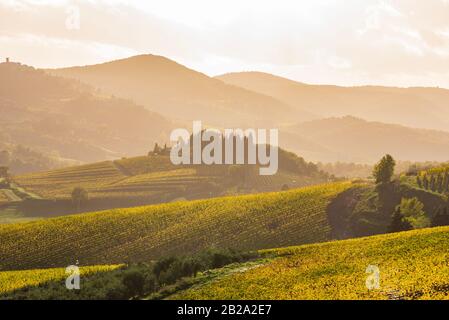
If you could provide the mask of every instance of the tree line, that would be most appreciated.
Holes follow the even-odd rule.
[[[4,299],[19,300],[51,300],[55,299],[62,300],[123,300],[149,298],[154,299],[162,299],[179,290],[185,289],[195,283],[201,272],[203,277],[208,276],[209,270],[218,269],[231,264],[248,262],[262,257],[258,252],[247,252],[230,249],[221,249],[211,248],[192,255],[180,256],[170,256],[146,263],[130,263],[119,269],[108,272],[101,272],[81,279],[81,290],[69,290],[59,281],[46,283],[39,286],[20,289],[5,296],[0,296],[0,300]]]
[[[431,191],[441,193],[449,193],[449,168],[445,168],[444,171],[434,173],[430,172],[425,172],[417,175],[417,183],[419,187]]]
[[[424,204],[416,197],[412,198],[403,198],[392,215],[390,224],[388,228],[388,232],[397,232],[423,228],[430,227],[446,226],[449,225],[449,203],[444,207],[439,207],[430,218],[424,210]],[[439,169],[435,172],[428,171],[421,174],[417,174],[417,182],[419,187],[436,192],[443,193],[449,192],[449,168],[444,169]],[[390,183],[393,178],[396,162],[391,155],[386,155],[374,166],[373,175],[378,185],[384,185]]]

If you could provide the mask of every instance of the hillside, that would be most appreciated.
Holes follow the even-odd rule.
[[[449,243],[449,227],[442,227],[357,239],[271,250],[265,253],[274,254],[277,258],[267,263],[223,277],[172,296],[172,299],[211,299],[284,300],[304,300],[388,299],[392,300],[407,299],[446,299],[449,292],[449,270],[447,250]],[[368,290],[366,286],[367,277],[374,273],[366,271],[369,265],[379,267],[379,289]]]
[[[0,166],[4,166],[8,167],[10,173],[14,175],[19,174],[24,174],[34,172],[50,170],[70,166],[79,165],[81,161],[66,159],[62,158],[56,154],[39,151],[29,147],[7,143],[0,142]]]
[[[387,233],[391,222],[391,218],[392,214],[403,198],[409,199],[416,198],[423,204],[423,209],[429,219],[432,219],[438,211],[448,206],[447,196],[428,191],[410,183],[406,177],[401,177],[401,180],[396,180],[388,184],[380,185],[366,184],[357,188],[353,188],[338,195],[337,197],[328,208],[328,214],[329,220],[332,226],[332,237],[336,239],[346,239],[356,237],[368,236]]]
[[[21,145],[50,156],[89,162],[145,153],[157,141],[168,141],[168,136],[174,125],[163,117],[129,101],[102,94],[92,88],[75,81],[49,75],[43,71],[15,63],[0,63],[0,140],[3,145]]]
[[[59,215],[84,211],[91,211],[167,202],[183,199],[191,200],[221,196],[276,191],[287,188],[295,188],[327,182],[330,178],[324,173],[319,171],[316,166],[293,154],[279,148],[279,170],[274,176],[260,176],[256,167],[248,165],[244,166],[217,165],[213,166],[203,165],[187,165],[175,166],[171,162],[168,154],[162,154],[128,158],[112,161],[107,161],[37,173],[15,176],[14,182],[28,192],[35,194],[42,199],[25,201],[20,207],[23,215],[33,217]],[[71,193],[75,187],[83,187],[88,193],[89,200],[78,209],[74,205],[71,199]],[[0,209],[0,218],[2,214]]]
[[[310,85],[297,82],[284,78],[260,72],[242,72],[222,75],[215,78],[227,83],[273,97],[293,107],[297,107],[324,117],[339,117],[349,115],[373,121],[402,124],[411,127],[444,130],[449,130],[449,90],[437,88],[401,88],[368,86],[362,87],[342,87],[326,85]],[[297,118],[297,122],[307,121],[308,119]]]
[[[284,127],[280,134],[280,141],[284,142],[284,147],[295,152],[299,152],[308,159],[316,161],[332,162],[336,161],[364,163],[374,163],[386,153],[392,154],[396,160],[425,161],[430,160],[444,162],[449,159],[449,132],[411,128],[398,125],[367,121],[349,116],[340,118],[331,118],[306,122],[292,126]]]
[[[48,70],[50,73],[79,80],[117,96],[130,99],[144,106],[150,110],[155,111],[172,119],[187,121],[200,120],[208,124],[220,127],[241,127],[272,126],[281,122],[289,122],[292,116],[309,120],[314,117],[309,113],[297,108],[293,109],[289,106],[273,98],[231,85],[227,85],[221,81],[192,70],[164,57],[152,55],[142,55],[96,65],[52,70]]]
[[[0,224],[0,269],[5,270],[29,269],[66,266],[78,259],[84,265],[113,264],[134,261],[147,261],[163,256],[192,253],[210,247],[225,248],[229,247],[245,250],[263,249],[323,241],[329,240],[331,230],[326,211],[329,204],[341,192],[356,186],[348,182],[343,182],[282,192],[219,198],[188,202],[182,202],[127,209],[119,209],[102,212],[47,219],[34,222],[13,224]]]

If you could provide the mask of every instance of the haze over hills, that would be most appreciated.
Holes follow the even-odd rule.
[[[2,143],[14,145],[20,144],[48,154],[57,155],[63,158],[85,161],[95,161],[132,155],[138,155],[145,154],[153,145],[157,141],[168,141],[168,135],[174,126],[171,122],[160,115],[149,111],[129,101],[101,94],[92,88],[77,81],[49,75],[43,71],[15,63],[1,63],[0,68],[0,135]]]
[[[292,118],[311,120],[317,117],[298,108],[293,108],[283,102],[271,97],[228,84],[185,67],[164,57],[152,55],[141,55],[96,65],[49,70],[53,74],[77,79],[115,95],[132,100],[143,105],[150,110],[158,112],[173,119],[185,121],[200,120],[208,124],[220,127],[239,127],[272,126],[287,122],[291,123]]]
[[[363,118],[371,121],[381,117],[384,122],[413,122],[418,127],[427,126],[444,127],[445,100],[449,101],[449,90],[426,88],[403,89],[380,87],[345,88],[332,86],[311,86],[268,74],[254,72],[229,74],[214,79],[160,56],[142,55],[98,65],[52,70],[48,72],[62,76],[49,75],[43,71],[11,63],[0,65],[1,89],[0,109],[8,111],[2,113],[1,120],[4,124],[0,130],[1,142],[13,145],[22,144],[48,154],[55,152],[59,157],[91,162],[121,157],[146,154],[154,142],[168,142],[168,135],[175,126],[170,120],[179,119],[184,121],[199,120],[217,127],[280,127],[280,146],[296,153],[308,160],[326,162],[340,161],[345,162],[373,163],[388,151],[399,160],[422,161],[448,161],[449,133],[366,121],[352,117],[340,116],[364,114]],[[334,116],[319,120],[311,113]],[[163,112],[168,118],[144,109],[145,108]],[[424,105],[431,105],[435,113],[429,113]],[[295,109],[297,105],[307,108],[307,112]],[[125,98],[130,98],[145,107],[138,106]]]
[[[386,153],[390,153],[398,160],[426,161],[431,160],[443,162],[449,160],[449,132],[433,130],[411,128],[399,125],[367,121],[349,116],[339,118],[332,118],[310,121],[283,128],[280,134],[280,139],[286,148],[296,152],[300,151],[302,156],[310,160],[329,162],[339,161],[367,163],[374,163]]]
[[[356,87],[343,87],[327,85],[309,85],[262,72],[241,72],[222,75],[215,77],[229,84],[238,86],[273,97],[295,108],[299,108],[326,117],[338,117],[350,115],[368,120],[400,124],[412,127],[442,130],[449,130],[449,90],[437,88],[401,88],[372,86]],[[308,119],[297,119],[297,123]]]
[[[131,99],[170,118],[184,121],[199,120],[218,127],[277,127],[281,129],[280,145],[299,154],[309,160],[328,162],[335,161],[374,162],[388,150],[400,160],[423,161],[429,160],[444,161],[449,160],[447,133],[414,129],[412,128],[432,128],[439,131],[449,127],[449,90],[430,88],[346,87],[308,85],[265,73],[255,72],[232,73],[212,78],[183,66],[167,58],[151,55],[141,55],[126,59],[90,66],[50,70],[51,73],[76,79],[121,97]],[[348,115],[379,123],[348,118],[336,119]],[[411,128],[383,124],[379,122],[402,124]],[[312,121],[305,124],[293,125],[306,121]],[[334,117],[326,120],[317,119]]]

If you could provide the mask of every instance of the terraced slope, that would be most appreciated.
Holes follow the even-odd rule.
[[[199,177],[195,169],[185,169],[172,165],[166,157],[139,157],[115,161],[108,161],[80,166],[15,177],[16,182],[28,191],[38,194],[47,199],[70,199],[73,188],[81,186],[88,191],[90,199],[126,199],[132,197],[148,197],[175,194],[179,190],[192,187],[194,189],[204,177]]]
[[[293,154],[280,149],[279,156],[279,170],[274,176],[266,177],[259,176],[256,166],[208,165],[172,165],[166,148],[160,153],[154,153],[144,156],[108,161],[13,177],[27,201],[20,208],[20,216],[32,218],[45,218],[84,212],[90,212],[118,208],[124,208],[183,200],[192,200],[234,195],[277,191],[325,183],[329,181],[329,175],[318,170],[316,166]],[[78,207],[72,201],[71,194],[75,187],[83,187],[88,193],[88,199]]]
[[[173,203],[128,209],[122,209],[43,220],[22,224],[0,225],[0,266],[3,270],[43,268],[65,266],[77,260],[84,265],[113,264],[131,261],[146,261],[172,254],[184,254],[194,252],[211,246],[228,247],[245,250],[264,249],[330,240],[330,228],[326,210],[329,204],[337,195],[351,187],[356,187],[350,182],[342,182],[282,192],[219,198],[197,201]]]
[[[16,177],[15,181],[27,190],[49,199],[62,199],[69,198],[74,187],[82,186],[87,189],[91,198],[100,197],[103,195],[100,191],[101,187],[118,181],[126,177],[109,161],[73,167],[72,167],[45,172],[25,175]]]
[[[119,160],[115,161],[115,164],[129,175],[136,175],[148,173],[153,172],[175,170],[181,167],[172,164],[168,155],[158,155],[156,156],[143,156],[130,158],[126,158]]]
[[[202,286],[191,289],[172,297],[178,299],[449,299],[449,254],[447,250],[449,243],[449,227],[441,227],[365,238],[279,249],[268,251],[280,257],[260,267],[228,276]],[[379,289],[368,290],[366,285],[367,277],[374,274],[366,272],[369,265],[379,267]]]

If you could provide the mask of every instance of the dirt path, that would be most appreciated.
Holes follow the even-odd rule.
[[[23,200],[15,194],[12,190],[8,189],[0,189],[0,191],[2,191],[11,202],[18,202]]]

